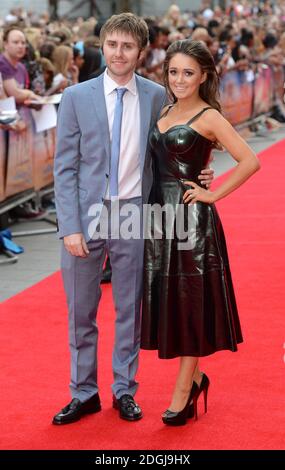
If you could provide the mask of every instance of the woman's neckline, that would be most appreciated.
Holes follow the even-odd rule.
[[[167,116],[169,112],[173,107],[175,105],[171,104],[168,108],[157,123],[156,123],[158,131],[161,135],[165,135],[166,134],[171,130],[175,129],[177,127],[183,127],[193,131],[195,133],[208,141],[212,143],[216,142],[208,138],[191,126],[192,122],[193,122],[201,116],[206,110],[211,109],[211,106],[205,106],[196,113],[189,119],[184,123],[171,126],[163,132],[159,127],[158,122],[162,119]]]
[[[186,124],[187,123],[181,124],[173,125],[163,132],[160,129],[158,125],[158,123],[156,123],[157,131],[158,129],[159,134],[163,136],[167,134],[170,131],[178,127],[182,127],[194,132],[195,133],[199,136],[203,138],[209,142],[213,144],[216,141],[211,140],[199,132],[191,126]]]

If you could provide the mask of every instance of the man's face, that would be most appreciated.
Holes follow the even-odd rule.
[[[130,78],[136,68],[138,59],[140,55],[140,51],[139,46],[135,38],[131,34],[118,31],[116,31],[110,34],[107,34],[103,46],[103,51],[106,63],[111,76],[115,79],[121,78]]]
[[[160,41],[159,47],[165,50],[168,48],[169,44],[168,35],[166,34],[160,33],[159,39]]]
[[[21,31],[15,30],[11,30],[13,31],[10,31],[7,39],[4,43],[4,49],[8,56],[13,60],[20,61],[25,54],[26,52],[26,40],[24,35]]]

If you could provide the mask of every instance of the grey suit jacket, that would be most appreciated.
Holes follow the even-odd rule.
[[[57,142],[54,166],[54,172],[56,205],[60,238],[74,233],[83,232],[86,241],[90,240],[90,233],[88,233],[88,227],[92,219],[88,213],[91,206],[95,204],[98,206],[102,205],[107,189],[110,166],[110,138],[102,75],[96,78],[68,88],[64,92],[59,109],[57,129]],[[164,87],[139,76],[136,76],[140,107],[140,166],[143,202],[147,202],[152,184],[152,168],[151,159],[147,148],[149,131],[158,119],[166,98]]]

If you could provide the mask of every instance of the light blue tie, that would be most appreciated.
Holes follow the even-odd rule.
[[[121,129],[123,109],[123,99],[124,93],[128,90],[125,88],[116,88],[117,98],[115,107],[113,124],[112,131],[111,155],[110,178],[110,196],[113,197],[118,196],[118,175],[119,163],[120,151]]]

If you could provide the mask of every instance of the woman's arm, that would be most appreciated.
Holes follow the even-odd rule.
[[[193,204],[198,201],[209,203],[213,203],[218,200],[226,196],[243,184],[246,180],[260,168],[259,161],[255,154],[247,144],[224,117],[217,110],[209,110],[204,116],[203,123],[203,127],[214,136],[216,140],[220,142],[238,163],[234,170],[224,182],[213,192],[205,190],[193,182],[189,181],[185,183],[190,185],[194,188],[186,191],[183,198],[184,202]]]

